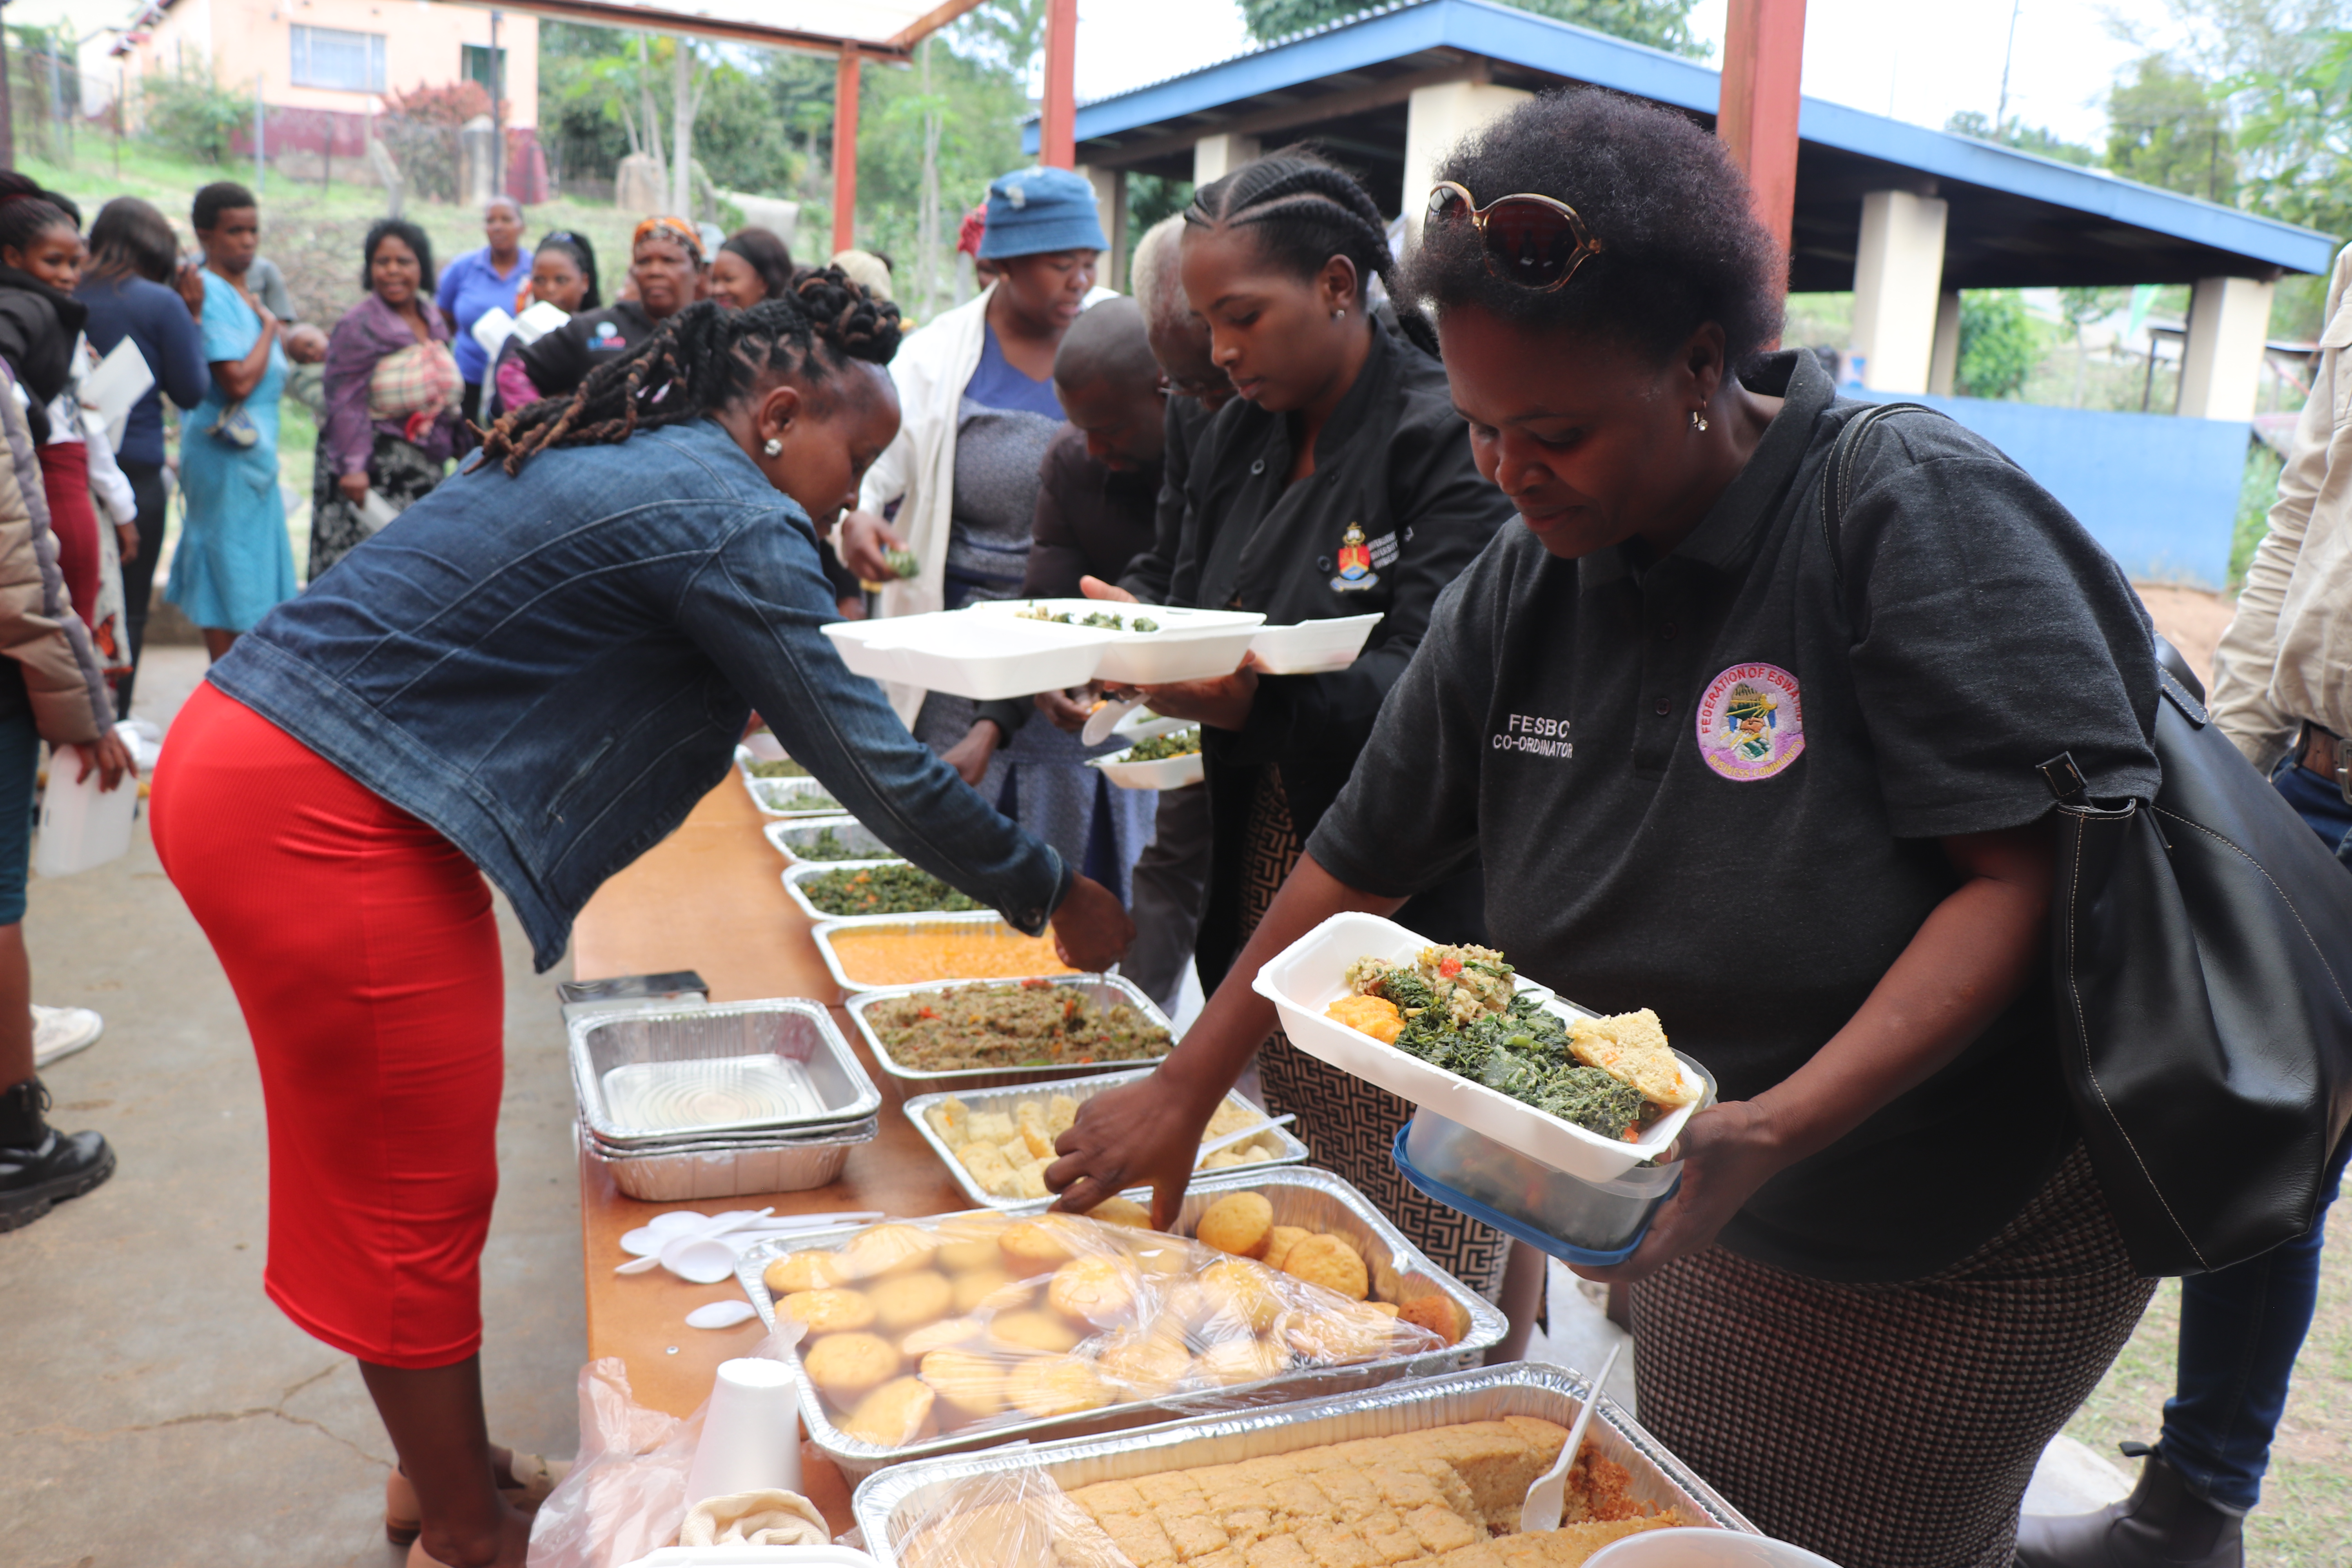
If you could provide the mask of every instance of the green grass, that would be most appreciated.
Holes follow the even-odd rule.
[[[2261,441],[2250,441],[2233,531],[2228,583],[2232,590],[2242,584],[2249,563],[2267,531],[2267,512],[2275,500],[2284,462],[2272,448]]]

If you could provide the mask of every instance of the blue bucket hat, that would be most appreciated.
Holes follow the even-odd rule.
[[[1066,250],[1109,248],[1097,216],[1094,191],[1088,180],[1070,171],[1055,168],[1030,168],[1003,175],[990,184],[980,258],[990,260]]]

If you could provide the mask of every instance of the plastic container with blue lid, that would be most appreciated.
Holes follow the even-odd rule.
[[[1604,1268],[1622,1261],[1639,1246],[1654,1211],[1675,1190],[1682,1174],[1680,1162],[1631,1169],[1616,1179],[1594,1183],[1554,1169],[1423,1108],[1398,1132],[1392,1152],[1394,1162],[1409,1181],[1427,1196],[1572,1265]]]

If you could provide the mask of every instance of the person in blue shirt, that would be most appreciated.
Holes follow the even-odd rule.
[[[120,542],[131,669],[116,685],[117,711],[130,713],[156,564],[163,541],[169,487],[165,480],[163,401],[166,395],[184,414],[202,403],[210,383],[199,320],[205,294],[196,268],[180,265],[174,232],[162,212],[139,198],[123,195],[102,206],[88,235],[91,261],[74,294],[89,311],[84,331],[93,350],[105,356],[128,337],[141,354],[155,382],[131,406],[115,460],[131,483],[137,507],[134,530]]]
[[[488,377],[488,357],[471,333],[475,323],[493,307],[514,313],[519,289],[530,262],[520,244],[525,224],[522,207],[511,198],[501,195],[492,197],[484,206],[485,247],[459,255],[442,270],[435,300],[454,329],[453,351],[464,383],[460,431],[481,419],[482,384]]]

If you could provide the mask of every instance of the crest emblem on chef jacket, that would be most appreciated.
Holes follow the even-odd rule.
[[[1797,677],[1783,668],[1765,663],[1746,663],[1730,667],[1711,679],[1697,707],[1696,736],[1703,758],[1715,773],[1738,782],[1754,782],[1774,776],[1795,762],[1804,749],[1801,691]]]
[[[1360,524],[1351,521],[1345,531],[1341,546],[1337,555],[1338,573],[1329,582],[1335,591],[1344,593],[1360,591],[1373,586],[1380,579],[1372,569],[1371,552],[1365,534]]]

